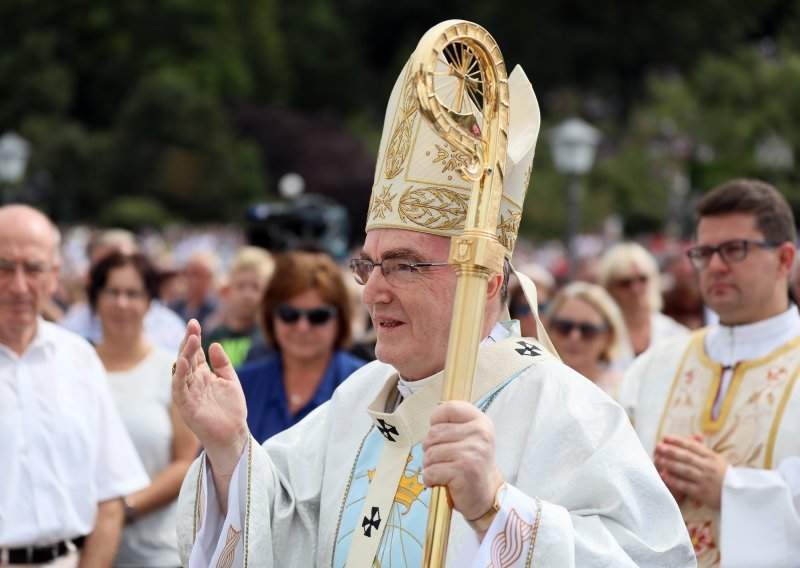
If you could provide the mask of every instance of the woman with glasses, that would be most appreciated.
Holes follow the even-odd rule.
[[[175,528],[177,498],[183,478],[200,449],[199,442],[180,417],[172,401],[169,375],[175,353],[154,345],[146,338],[143,322],[151,301],[157,294],[159,281],[155,269],[144,255],[115,253],[98,262],[91,270],[88,291],[90,305],[99,318],[102,328],[102,338],[96,345],[97,352],[107,371],[111,391],[125,425],[151,480],[151,485],[124,498],[126,524],[123,531],[114,565],[118,567],[167,567],[180,565]]]
[[[563,362],[586,377],[612,397],[623,375],[611,367],[618,357],[627,338],[625,326],[621,313],[615,302],[602,287],[584,282],[576,282],[566,286],[556,294],[549,306],[547,324],[548,332]]]
[[[687,328],[661,312],[663,301],[661,293],[659,271],[655,258],[642,246],[633,242],[625,242],[613,246],[602,257],[600,267],[599,284],[605,288],[617,303],[621,310],[630,340],[623,348],[623,352],[616,367],[623,372],[632,360],[652,345],[667,338],[688,333]]]
[[[247,363],[237,370],[245,396],[248,410],[247,420],[251,433],[261,443],[273,435],[293,425],[330,398],[338,385],[367,362],[345,352],[351,337],[351,310],[347,288],[340,270],[327,254],[291,251],[277,256],[273,278],[261,302],[260,313],[265,339],[274,352],[264,358]]]

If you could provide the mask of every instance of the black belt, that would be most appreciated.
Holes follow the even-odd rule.
[[[36,546],[8,549],[4,551],[2,556],[6,558],[6,551],[9,564],[45,564],[67,554],[72,548],[68,543],[71,543],[75,548],[80,549],[84,543],[85,537],[81,536],[70,541],[62,541],[46,546]]]

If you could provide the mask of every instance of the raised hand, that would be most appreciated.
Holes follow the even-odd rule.
[[[249,435],[246,420],[247,412],[245,400],[241,386],[231,363],[221,346],[215,343],[209,349],[209,356],[213,364],[214,370],[209,366],[202,348],[200,338],[201,329],[197,320],[193,319],[188,323],[186,334],[181,344],[172,381],[172,391],[173,399],[184,421],[198,437],[205,448],[207,457],[211,463],[215,477],[230,477],[246,445]]]
[[[479,518],[492,507],[497,490],[503,479],[495,460],[495,430],[492,420],[473,405],[465,402],[449,401],[438,406],[431,415],[431,427],[423,442],[424,483],[428,486],[446,486],[454,507],[468,520]]]

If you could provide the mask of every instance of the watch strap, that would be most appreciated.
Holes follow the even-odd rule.
[[[501,508],[500,500],[501,494],[505,492],[506,486],[505,481],[498,486],[498,487],[495,493],[493,504],[488,511],[478,518],[471,520],[467,519],[467,522],[471,528],[477,532],[482,533],[488,531]]]

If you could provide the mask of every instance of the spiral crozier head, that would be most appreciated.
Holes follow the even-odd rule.
[[[446,236],[459,236],[465,228],[471,196],[489,180],[497,178],[503,186],[496,221],[496,235],[509,259],[516,242],[524,200],[529,183],[540,124],[539,107],[531,85],[519,65],[508,77],[498,48],[489,34],[478,25],[461,21],[447,21],[433,28],[424,36],[397,79],[388,102],[365,231],[381,228],[396,228]]]

